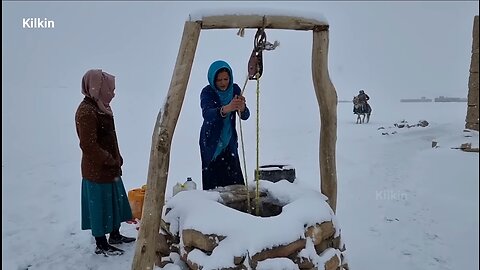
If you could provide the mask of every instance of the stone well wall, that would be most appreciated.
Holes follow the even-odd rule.
[[[288,259],[302,270],[349,270],[344,256],[345,246],[341,240],[340,234],[332,221],[324,221],[311,226],[304,226],[303,236],[294,241],[262,250],[255,253],[231,258],[233,264],[227,268],[221,268],[221,270],[248,269],[256,269],[259,264],[268,259]],[[174,233],[169,224],[163,221],[161,237],[166,239],[167,246],[162,247],[156,265],[163,266],[171,262],[161,256],[167,256],[172,252],[176,253],[185,262],[189,269],[196,270],[211,270],[190,260],[188,255],[193,251],[200,252],[208,256],[214,252],[216,248],[221,248],[221,242],[227,237],[219,234],[207,234],[194,229],[184,229]],[[232,186],[225,190],[218,190],[223,200],[222,204],[245,213],[247,193],[244,186]],[[260,216],[267,217],[281,214],[283,208],[275,204],[275,199],[271,199],[267,193],[260,193],[263,204]],[[252,227],[252,234],[244,237],[256,237]],[[254,198],[255,194],[252,190],[249,198]]]

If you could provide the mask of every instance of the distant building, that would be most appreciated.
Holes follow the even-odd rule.
[[[435,97],[434,102],[467,102],[467,98],[451,97],[440,96],[436,98]]]
[[[421,97],[420,99],[416,98],[418,99],[400,99],[400,102],[432,102],[432,99],[429,99],[425,97]]]

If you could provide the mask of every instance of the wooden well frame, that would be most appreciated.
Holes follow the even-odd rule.
[[[174,70],[164,106],[158,113],[152,137],[152,142],[147,180],[147,190],[145,195],[143,212],[132,266],[132,270],[152,270],[158,256],[160,247],[164,239],[159,237],[160,223],[164,205],[170,158],[170,151],[172,139],[184,99],[201,30],[208,29],[258,28],[312,31],[313,35],[312,56],[312,74],[315,92],[320,112],[320,136],[319,157],[321,192],[328,197],[328,203],[335,212],[336,206],[337,187],[336,164],[337,111],[337,93],[330,79],[328,68],[329,25],[314,19],[308,19],[299,17],[271,15],[222,15],[220,16],[208,16],[196,21],[186,21]]]

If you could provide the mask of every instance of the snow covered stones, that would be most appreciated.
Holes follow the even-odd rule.
[[[259,217],[248,213],[246,186],[239,185],[208,191],[193,190],[180,193],[168,200],[162,224],[162,237],[167,238],[168,250],[163,249],[163,256],[180,257],[188,269],[322,269],[331,270],[348,269],[345,256],[345,248],[340,237],[340,230],[333,212],[326,201],[326,197],[320,193],[283,180],[274,183],[260,180],[260,212]],[[250,188],[251,205],[254,209],[256,203],[253,183]],[[170,260],[163,257],[164,262]],[[171,252],[178,254],[173,256]]]

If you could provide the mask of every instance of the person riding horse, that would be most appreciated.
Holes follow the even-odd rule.
[[[353,113],[357,115],[357,119],[356,123],[364,123],[365,117],[367,118],[366,123],[370,122],[369,121],[370,116],[371,112],[372,111],[370,105],[366,102],[370,99],[368,95],[362,90],[361,91],[360,89],[359,94],[360,95],[354,96],[353,102],[354,104]],[[363,118],[360,117],[363,116]]]
[[[358,95],[354,97],[353,104],[354,102],[354,108],[353,110],[354,114],[363,113],[369,113],[371,112],[371,108],[367,101],[371,98],[363,91],[365,90],[360,90]]]

